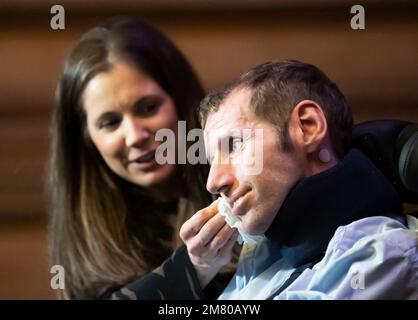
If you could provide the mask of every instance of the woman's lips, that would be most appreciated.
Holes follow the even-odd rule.
[[[128,166],[141,170],[150,169],[157,165],[156,161],[155,160],[155,150],[153,150],[133,160],[128,161]]]
[[[140,163],[145,162],[149,162],[155,159],[155,151],[151,151],[134,160],[134,162]]]

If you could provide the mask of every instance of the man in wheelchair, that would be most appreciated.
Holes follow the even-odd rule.
[[[208,191],[223,198],[229,203],[243,230],[250,235],[264,235],[257,243],[244,245],[234,277],[221,295],[221,299],[418,299],[418,220],[403,212],[403,203],[418,204],[418,125],[400,121],[375,121],[353,126],[351,111],[338,87],[314,66],[295,61],[272,61],[253,68],[235,81],[207,96],[201,104],[201,116],[205,134],[205,142],[211,165],[207,186]],[[246,128],[263,129],[263,140],[256,142],[263,144],[263,171],[257,175],[248,174],[244,165],[235,161],[246,157],[254,137],[233,136],[235,131]],[[199,278],[202,273],[211,273],[210,262],[194,256],[193,244],[198,236],[193,217],[183,225],[181,235],[189,249],[189,255]],[[227,152],[221,149],[224,139],[232,140],[232,148]],[[210,227],[210,219],[200,230],[207,231]]]

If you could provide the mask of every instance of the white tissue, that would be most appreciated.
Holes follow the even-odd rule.
[[[254,244],[264,238],[264,236],[256,235],[251,235],[247,233],[242,229],[241,222],[240,218],[232,213],[232,209],[228,202],[224,198],[220,197],[218,204],[218,210],[221,215],[225,217],[226,223],[232,228],[238,228],[239,234],[237,241],[241,244],[243,243]]]

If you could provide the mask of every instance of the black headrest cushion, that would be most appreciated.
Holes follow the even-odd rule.
[[[392,184],[398,192],[403,202],[409,203],[418,204],[418,125],[409,122],[394,120],[376,120],[358,124],[354,126],[352,141],[352,147],[359,149],[368,156],[375,165],[387,178]]]
[[[398,138],[397,145],[397,151],[399,155],[399,159],[398,166],[400,177],[405,187],[410,190],[414,192],[418,193],[418,124],[410,124],[405,127],[400,134]]]

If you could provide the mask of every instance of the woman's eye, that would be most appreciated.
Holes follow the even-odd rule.
[[[155,102],[151,102],[149,103],[138,105],[136,111],[137,115],[145,117],[148,117],[154,115],[158,110],[158,106],[159,108],[160,104]]]
[[[108,119],[110,120],[105,120],[99,124],[99,129],[103,129],[110,130],[116,128],[117,124],[118,126],[119,120],[117,119]]]
[[[144,114],[152,114],[156,109],[156,105],[154,104],[151,104],[144,106],[143,110]]]

